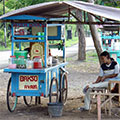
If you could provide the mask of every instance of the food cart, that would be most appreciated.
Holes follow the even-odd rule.
[[[67,98],[67,91],[68,93],[67,86],[67,72],[64,67],[68,64],[65,61],[65,41],[63,36],[60,36],[64,34],[61,32],[61,28],[57,26],[57,28],[53,28],[56,30],[51,29],[55,32],[57,29],[56,36],[55,36],[51,32],[51,36],[49,36],[49,32],[47,31],[50,31],[46,19],[47,18],[35,17],[37,16],[23,15],[19,15],[15,16],[12,16],[3,18],[3,20],[9,21],[11,25],[11,54],[12,56],[16,55],[16,59],[15,63],[17,64],[19,63],[17,60],[20,55],[24,56],[25,61],[26,57],[26,61],[28,57],[29,56],[30,60],[33,61],[35,56],[39,56],[42,60],[42,67],[36,69],[32,68],[30,69],[25,66],[24,68],[21,67],[12,69],[8,68],[4,69],[4,73],[5,72],[11,73],[11,77],[9,80],[7,90],[7,103],[8,109],[11,113],[15,110],[17,102],[20,96],[23,96],[25,104],[28,106],[30,106],[35,97],[35,104],[40,103],[40,97],[49,97],[49,102],[60,102],[65,103]],[[63,55],[62,60],[58,62],[58,57],[53,59],[56,60],[57,58],[57,60],[56,64],[52,65],[53,64],[48,64],[48,58],[50,54],[49,44],[49,40],[61,40],[63,41],[62,45]],[[29,42],[29,47],[27,48],[29,54],[25,55],[25,57],[23,51],[24,53],[26,49],[22,51],[22,43],[28,44]],[[19,51],[18,49],[16,53],[15,47],[15,43],[19,43]],[[56,45],[60,48],[59,44]]]
[[[120,26],[116,25],[103,25],[103,27],[101,29],[101,37],[102,43],[101,41],[103,50],[107,50],[110,54],[111,58],[112,56],[120,65]]]

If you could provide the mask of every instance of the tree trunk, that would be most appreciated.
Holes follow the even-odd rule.
[[[91,32],[92,37],[93,39],[94,45],[96,49],[97,54],[99,59],[100,64],[101,64],[100,55],[102,51],[101,44],[100,43],[100,39],[98,35],[97,27],[98,26],[94,25],[89,24]],[[88,18],[89,22],[95,22],[95,18],[91,15],[88,13]],[[88,2],[94,3],[94,0],[88,0]]]
[[[78,60],[81,60],[82,61],[86,59],[86,45],[85,36],[84,29],[82,24],[77,24],[78,38],[79,39],[78,44],[79,42],[78,47]],[[77,19],[78,17],[82,22],[82,11],[78,10],[76,12]]]
[[[4,37],[5,45],[5,49],[7,47],[6,42],[6,23],[4,21]],[[3,14],[5,14],[5,0],[3,0]]]

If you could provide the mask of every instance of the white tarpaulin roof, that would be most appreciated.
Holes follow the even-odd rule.
[[[89,13],[111,19],[120,21],[120,9],[118,8],[108,7],[100,5],[98,5],[91,3],[84,2],[78,1],[68,1],[64,2],[64,1],[62,2],[48,2],[39,4],[26,7],[16,10],[13,11],[5,14],[5,15],[0,16],[0,19],[2,19],[6,17],[14,16],[19,15],[29,15],[38,16],[46,18],[55,18],[60,17],[58,18],[65,16],[66,12],[67,14],[68,12],[69,7],[71,11],[73,11],[77,9],[85,11]]]

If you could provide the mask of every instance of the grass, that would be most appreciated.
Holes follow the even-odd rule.
[[[73,39],[66,40],[65,42],[65,46],[68,47],[69,47],[78,43],[78,37],[73,37]],[[11,50],[11,42],[9,45],[8,44],[6,49],[4,46],[0,46],[0,51]],[[60,43],[60,41],[56,41],[53,43]],[[22,45],[22,49],[25,49],[23,47]],[[16,48],[15,47],[15,49],[16,49]]]
[[[73,39],[66,40],[65,43],[66,47],[69,47],[78,43],[78,37],[73,37]]]
[[[73,39],[71,39],[65,40],[65,46],[68,47],[69,47],[78,43],[78,37],[73,37]],[[50,41],[50,43],[52,43],[56,44],[62,42],[60,41]]]
[[[84,61],[89,62],[98,62],[98,57],[96,51],[88,51],[86,54],[86,60]]]
[[[66,60],[68,62],[72,61],[73,60],[72,57],[67,57]]]
[[[4,46],[0,46],[0,51],[7,51],[11,50],[11,44],[9,44],[9,46],[8,44],[6,49]],[[14,46],[14,50],[19,50],[15,45]],[[21,49],[24,50],[24,47],[22,45]]]
[[[6,49],[4,46],[0,46],[0,51],[6,51],[4,50],[8,51],[6,50],[11,50],[11,46],[8,46]]]
[[[95,62],[95,63],[99,62],[97,54],[95,50],[91,50],[93,51],[87,51],[86,54],[86,60],[83,62]],[[72,61],[74,59],[78,59],[77,56],[77,55],[74,57],[70,57],[66,58],[68,62]]]

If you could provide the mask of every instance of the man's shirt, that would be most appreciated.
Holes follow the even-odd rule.
[[[100,71],[99,74],[100,77],[107,76],[113,74],[119,74],[119,65],[116,61],[112,61],[109,65],[105,64],[105,63],[101,65]],[[106,78],[106,80],[107,80],[107,79]]]

